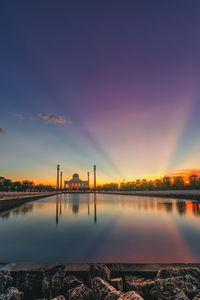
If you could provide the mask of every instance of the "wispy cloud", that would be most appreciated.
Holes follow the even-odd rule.
[[[6,134],[6,130],[2,128],[0,128],[0,134]]]
[[[67,123],[71,124],[71,121],[68,119],[66,119],[62,117],[59,115],[52,115],[44,113],[40,113],[39,116],[40,117],[46,121],[46,123]]]

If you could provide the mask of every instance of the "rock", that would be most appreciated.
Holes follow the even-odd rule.
[[[60,294],[61,294],[64,286],[65,271],[65,267],[64,265],[61,265],[57,266],[45,271],[43,275],[44,275],[42,283],[42,289],[45,297],[50,298],[51,298]]]
[[[122,277],[118,278],[114,278],[110,280],[110,283],[115,289],[119,291],[123,291],[123,282]]]
[[[33,271],[21,270],[23,271],[18,271],[15,276],[16,278],[16,287],[20,290],[24,292],[25,299],[26,298],[31,298],[35,297],[39,298],[43,297],[42,288],[43,272],[37,271]]]
[[[92,264],[90,265],[89,274],[89,279],[91,282],[91,279],[95,277],[99,277],[108,282],[110,282],[111,274],[110,270],[109,269],[106,265],[102,264]]]
[[[176,268],[170,267],[168,268],[163,268],[159,270],[156,277],[159,278],[165,279],[167,278],[181,276],[189,275],[195,278],[200,278],[200,269],[196,267],[183,267],[185,268],[178,267]]]
[[[130,291],[128,292],[123,294],[122,298],[119,299],[121,300],[144,300],[144,298],[142,298],[139,294],[134,291]]]
[[[155,285],[154,281],[150,279],[146,279],[142,277],[137,277],[129,275],[127,275],[126,277],[125,275],[125,280],[126,290],[129,291],[135,291],[141,295],[142,297],[146,297],[148,296],[150,291],[154,286]]]
[[[0,293],[4,293],[9,286],[10,288],[13,284],[13,278],[11,277],[10,272],[6,271],[0,271]]]
[[[66,299],[63,295],[59,295],[61,296],[58,296],[52,299],[53,300],[66,300]]]
[[[64,282],[65,274],[65,267],[63,268],[59,268],[58,272],[57,270],[56,272],[52,277],[52,289],[55,290],[61,290],[63,286]]]
[[[192,299],[195,300],[200,300],[200,293],[199,293]]]
[[[81,284],[79,285],[73,289],[69,290],[68,293],[68,298],[66,299],[73,300],[92,300],[93,298],[93,291],[86,286],[87,285]]]
[[[188,296],[191,296],[199,292],[199,281],[191,276],[187,275],[184,276],[180,276],[164,279],[159,279],[155,280],[155,284],[153,288],[150,290],[150,294],[156,299],[160,299],[158,300],[165,299],[189,299]]]
[[[95,296],[95,300],[112,300],[121,299],[122,293],[123,292],[118,291],[112,286],[107,282],[103,280],[103,279],[99,277],[95,277],[95,278],[91,280],[91,286],[94,292]]]
[[[83,284],[83,282],[79,280],[74,276],[72,275],[70,275],[64,278],[63,288],[66,292],[67,291],[76,287],[81,284]]]
[[[0,300],[22,300],[23,298],[23,292],[20,292],[17,288],[13,287],[9,287],[6,291],[6,293],[1,295],[0,296]]]

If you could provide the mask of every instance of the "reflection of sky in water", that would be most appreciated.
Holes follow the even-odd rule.
[[[200,262],[200,230],[199,226],[200,214],[200,203],[184,200],[130,196],[94,194],[66,194],[51,197],[22,205],[8,212],[0,214],[0,238],[1,242],[0,253],[0,261],[4,262],[17,261],[55,261],[78,262],[142,262],[146,263],[155,262]]]

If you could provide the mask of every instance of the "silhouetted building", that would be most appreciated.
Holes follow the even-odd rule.
[[[79,174],[75,173],[72,178],[72,179],[68,181],[64,181],[64,188],[74,189],[78,190],[84,188],[88,188],[89,184],[89,177],[88,175],[88,180],[85,181],[80,179],[79,176]]]

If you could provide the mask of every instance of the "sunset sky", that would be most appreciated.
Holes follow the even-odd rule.
[[[138,178],[155,178],[167,173],[173,174],[194,169],[198,173],[200,166],[200,0],[170,0],[166,1],[144,0],[67,1],[63,0],[56,1],[48,0],[20,1],[9,0],[0,2],[0,171],[0,175],[12,179],[29,179],[38,182],[56,184],[56,164],[60,164],[64,174],[64,179],[68,179],[77,171],[82,179],[87,178],[87,171],[92,172],[93,163],[97,165],[97,182],[129,181]]]

